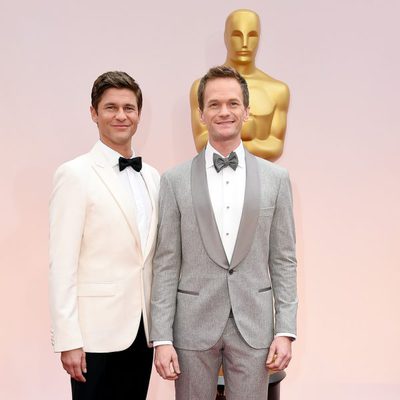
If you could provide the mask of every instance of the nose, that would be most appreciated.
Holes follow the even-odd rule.
[[[121,120],[119,121],[124,120],[126,119],[126,115],[124,109],[121,107],[120,107],[117,112],[115,117],[117,118],[115,119]]]
[[[220,108],[219,113],[221,116],[225,116],[229,115],[229,110],[227,104],[222,104]]]
[[[246,34],[244,34],[242,38],[242,46],[243,48],[247,48],[248,46],[249,36]]]

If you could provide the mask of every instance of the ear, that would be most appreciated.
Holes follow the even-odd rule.
[[[98,116],[97,112],[92,105],[91,107],[90,105],[90,111],[93,122],[95,122],[97,125],[98,120]]]
[[[243,119],[244,122],[248,120],[250,113],[250,107],[248,107],[245,109],[245,113]]]
[[[198,110],[200,121],[204,126],[205,124],[203,117],[203,113],[200,109],[199,107]]]

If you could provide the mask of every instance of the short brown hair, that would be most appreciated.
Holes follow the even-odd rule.
[[[201,78],[197,94],[199,107],[202,112],[204,108],[204,94],[206,85],[209,80],[220,78],[232,78],[236,80],[240,85],[242,91],[243,97],[243,103],[246,108],[249,106],[249,93],[247,83],[245,79],[234,69],[228,66],[223,65],[210,68],[206,75]]]
[[[135,80],[130,76],[126,73],[121,71],[111,71],[101,74],[95,81],[92,88],[91,97],[91,103],[93,108],[97,111],[99,102],[101,101],[102,96],[107,89],[111,88],[124,89],[128,89],[132,91],[135,95],[137,100],[138,110],[139,114],[141,112],[143,99],[141,90],[139,86]]]

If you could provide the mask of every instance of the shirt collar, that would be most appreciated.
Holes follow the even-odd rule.
[[[99,139],[99,143],[103,152],[103,153],[112,167],[119,165],[119,158],[124,156],[119,153],[108,146],[101,141]],[[131,158],[135,157],[135,153],[133,149],[132,148],[132,153],[133,153]]]
[[[213,154],[216,153],[223,157],[216,149],[214,149],[212,145],[208,142],[206,146],[205,153],[205,158],[206,168],[214,167],[213,158]],[[241,141],[237,148],[233,150],[237,154],[238,160],[238,167],[243,168],[245,165],[245,158],[244,147],[242,141]]]

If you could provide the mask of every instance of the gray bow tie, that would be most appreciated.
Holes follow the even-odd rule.
[[[231,152],[228,157],[224,158],[219,155],[215,153],[213,155],[213,160],[214,166],[218,174],[224,167],[230,166],[235,171],[238,165],[238,158],[236,153],[235,152]]]

